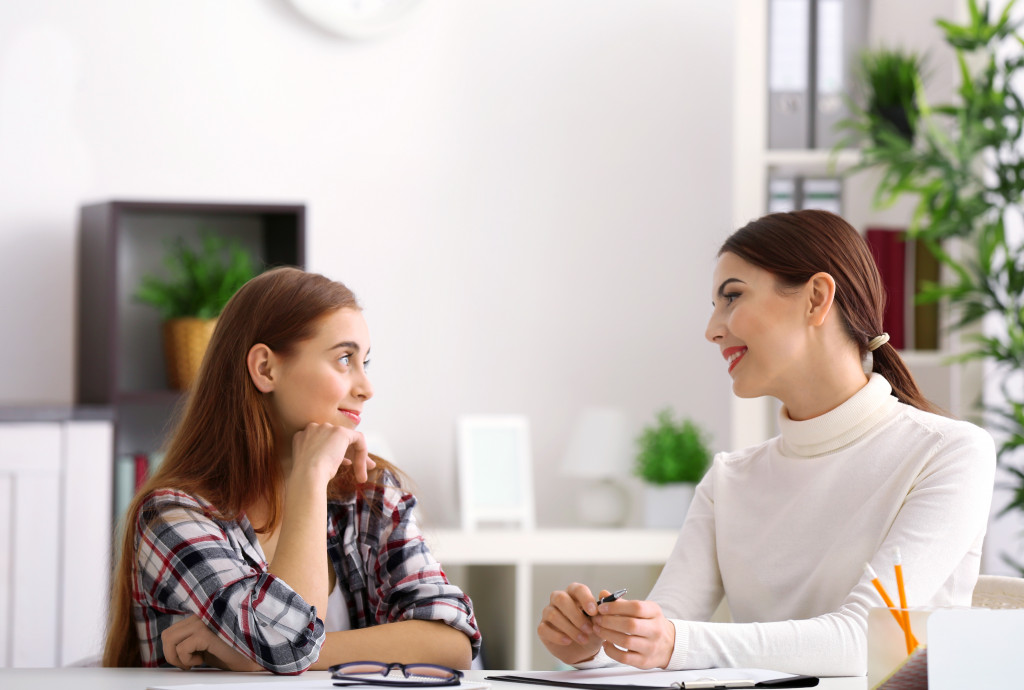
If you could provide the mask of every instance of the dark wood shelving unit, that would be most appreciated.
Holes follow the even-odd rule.
[[[136,301],[133,296],[144,274],[167,275],[163,263],[169,241],[179,238],[198,244],[200,233],[209,232],[237,241],[255,257],[258,269],[284,265],[304,267],[306,210],[302,204],[179,202],[114,200],[82,206],[80,213],[78,271],[76,404],[109,407],[111,418],[115,420],[114,457],[160,449],[184,393],[168,388],[161,341],[161,318],[156,309]]]

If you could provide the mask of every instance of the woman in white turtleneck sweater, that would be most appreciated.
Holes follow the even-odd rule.
[[[892,578],[895,549],[900,548],[910,605],[970,605],[992,496],[996,452],[990,435],[974,425],[942,416],[924,399],[881,326],[885,292],[864,239],[842,219],[823,210],[766,215],[734,233],[721,247],[712,285],[713,312],[705,336],[720,348],[738,397],[774,396],[783,403],[779,418],[781,435],[756,447],[718,455],[698,489],[672,554],[647,600],[622,600],[597,606],[592,590],[578,582],[552,594],[537,633],[544,644],[560,660],[583,668],[620,662],[643,668],[759,667],[813,675],[863,675],[866,671],[866,629],[868,608],[884,605],[864,571],[869,562],[889,591],[897,589]],[[723,597],[727,598],[734,623],[707,622]]]

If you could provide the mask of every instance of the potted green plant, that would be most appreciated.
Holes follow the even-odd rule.
[[[134,298],[158,309],[163,319],[163,339],[168,382],[172,388],[183,390],[188,388],[198,369],[220,312],[230,297],[246,282],[256,274],[252,257],[235,241],[230,242],[208,231],[202,231],[198,248],[194,248],[179,237],[170,241],[164,261],[169,277],[163,278],[150,274],[143,277]]]
[[[929,105],[920,89],[917,95],[919,118],[913,142],[894,136],[862,140],[862,164],[853,169],[878,168],[882,173],[874,201],[883,207],[908,194],[918,201],[908,234],[926,244],[945,270],[946,278],[919,296],[919,301],[945,301],[950,307],[952,330],[970,329],[962,339],[969,346],[956,359],[986,359],[992,364],[986,374],[985,424],[996,436],[1002,470],[1012,496],[1001,511],[1024,511],[1024,475],[1020,452],[1024,445],[1024,243],[1006,222],[1024,215],[1024,149],[1019,145],[1024,128],[1024,102],[1014,86],[1024,74],[1024,58],[1019,51],[1023,40],[1010,16],[1016,0],[1011,0],[997,16],[988,5],[968,0],[968,19],[963,25],[939,19],[946,43],[954,50],[961,79],[954,101],[947,104]],[[847,128],[865,135],[871,131],[873,114],[866,111]],[[1024,573],[1019,554],[1003,554],[1004,559]]]
[[[884,144],[885,133],[901,137],[908,142],[913,141],[919,115],[917,101],[922,81],[923,60],[917,53],[900,49],[882,48],[863,52],[859,63],[859,80],[863,87],[864,107],[854,106],[852,110],[859,116],[852,121],[865,124],[866,132],[875,143]]]
[[[637,439],[638,453],[636,457],[634,471],[645,483],[644,494],[645,524],[650,527],[679,527],[684,519],[693,495],[695,485],[703,476],[709,467],[711,459],[708,434],[690,419],[675,421],[671,408],[665,408],[658,412],[654,423],[644,428]]]

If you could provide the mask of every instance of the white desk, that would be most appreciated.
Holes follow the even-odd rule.
[[[678,535],[678,529],[546,529],[527,531],[508,529],[482,529],[469,531],[449,530],[425,530],[425,537],[433,554],[443,566],[510,566],[514,572],[513,632],[512,636],[514,653],[501,656],[518,669],[536,668],[531,657],[532,643],[541,612],[533,603],[533,566],[558,565],[642,565],[661,566],[666,562]],[[482,600],[488,594],[508,597],[500,592],[468,591],[477,606],[479,619],[484,615],[507,619],[493,603]],[[488,635],[485,629],[485,638],[491,645],[501,641],[503,635]]]
[[[216,684],[246,682],[257,682],[282,685],[282,689],[297,681],[329,680],[329,673],[311,671],[295,677],[208,671],[183,672],[177,669],[160,669],[156,670],[85,668],[66,667],[53,669],[0,669],[0,687],[4,690],[143,690],[149,686],[160,685]],[[851,678],[823,678],[818,686],[819,690],[867,690],[867,677]],[[544,686],[530,686],[519,684],[487,681],[497,690],[527,690],[532,687],[542,690]],[[467,671],[466,680],[482,680],[488,675],[510,673],[505,671]]]

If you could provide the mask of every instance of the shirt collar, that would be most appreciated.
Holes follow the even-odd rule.
[[[898,401],[892,394],[892,388],[886,379],[877,373],[872,373],[866,385],[846,401],[831,411],[808,420],[796,421],[790,419],[784,405],[779,413],[779,423],[782,443],[787,454],[809,457],[836,451],[854,442],[895,411]]]

